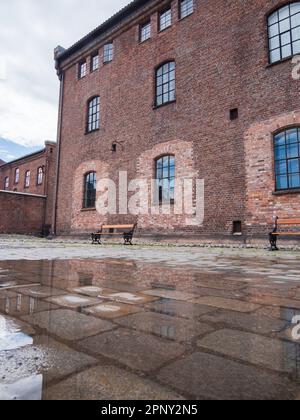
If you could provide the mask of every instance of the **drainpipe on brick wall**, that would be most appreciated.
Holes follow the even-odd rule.
[[[57,148],[56,171],[56,176],[54,196],[54,209],[52,229],[52,235],[56,235],[57,227],[57,212],[58,190],[59,179],[60,165],[60,155],[61,139],[62,125],[63,105],[64,83],[64,74],[63,72],[59,75],[60,83],[59,106],[58,122],[57,135]]]

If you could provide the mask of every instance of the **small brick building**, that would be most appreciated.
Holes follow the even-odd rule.
[[[242,233],[246,236],[264,236],[270,229],[276,216],[285,217],[300,216],[300,108],[299,93],[300,81],[292,77],[293,67],[292,58],[300,52],[300,3],[280,0],[227,1],[219,0],[135,0],[110,19],[67,50],[59,46],[55,51],[56,67],[61,83],[59,134],[59,169],[54,226],[58,234],[85,233],[93,230],[103,223],[136,222],[141,233],[228,237]],[[109,178],[118,182],[119,171],[127,171],[129,179],[159,179],[159,201],[166,195],[174,205],[174,177],[191,177],[205,180],[205,222],[192,226],[186,223],[186,218],[176,214],[126,215],[122,214],[101,216],[95,209],[97,180]]]
[[[54,191],[56,175],[56,143],[45,141],[45,147],[41,150],[0,166],[0,233],[14,233],[35,234],[40,233],[44,230],[50,232],[52,227],[54,199]]]

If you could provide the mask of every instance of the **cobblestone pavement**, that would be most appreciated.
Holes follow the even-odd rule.
[[[264,250],[137,246],[131,247],[109,246],[97,247],[82,243],[64,243],[17,237],[0,237],[0,399],[202,399],[300,399],[300,341],[295,334],[295,317],[300,315],[300,254],[296,252],[271,253]]]

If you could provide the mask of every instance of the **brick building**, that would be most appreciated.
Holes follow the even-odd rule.
[[[291,77],[294,65],[291,58],[300,52],[300,3],[277,0],[230,1],[208,0],[135,0],[110,19],[67,50],[59,46],[55,51],[56,67],[61,83],[59,130],[59,158],[54,227],[58,234],[86,233],[107,222],[137,222],[141,232],[156,234],[160,233],[226,237],[242,233],[246,236],[267,234],[277,215],[281,217],[300,216],[300,201],[299,134],[300,124],[299,79]],[[101,215],[95,210],[97,195],[96,184],[99,179],[109,178],[118,183],[119,171],[128,171],[128,179],[158,179],[159,193],[158,214],[128,215]],[[184,216],[176,214],[161,214],[165,198],[174,204],[174,177],[179,178],[191,177],[205,180],[205,215],[203,223],[189,225]]]
[[[45,147],[41,150],[13,161],[1,165],[0,170],[0,233],[40,233],[46,225],[50,231],[52,225],[54,202],[54,191],[56,175],[56,143],[45,141]]]

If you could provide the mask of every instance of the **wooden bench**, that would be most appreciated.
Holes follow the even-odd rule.
[[[122,236],[124,240],[124,245],[133,245],[132,242],[134,233],[136,228],[136,224],[133,224],[129,225],[103,225],[99,231],[95,233],[92,233],[92,240],[93,244],[102,244],[101,240],[103,236]]]
[[[269,237],[272,251],[278,251],[277,242],[279,236],[299,236],[300,238],[300,229],[298,232],[290,229],[283,231],[279,231],[279,228],[283,226],[285,227],[288,226],[292,227],[300,226],[300,218],[282,219],[278,217],[276,219],[275,226],[274,230],[269,234]]]

